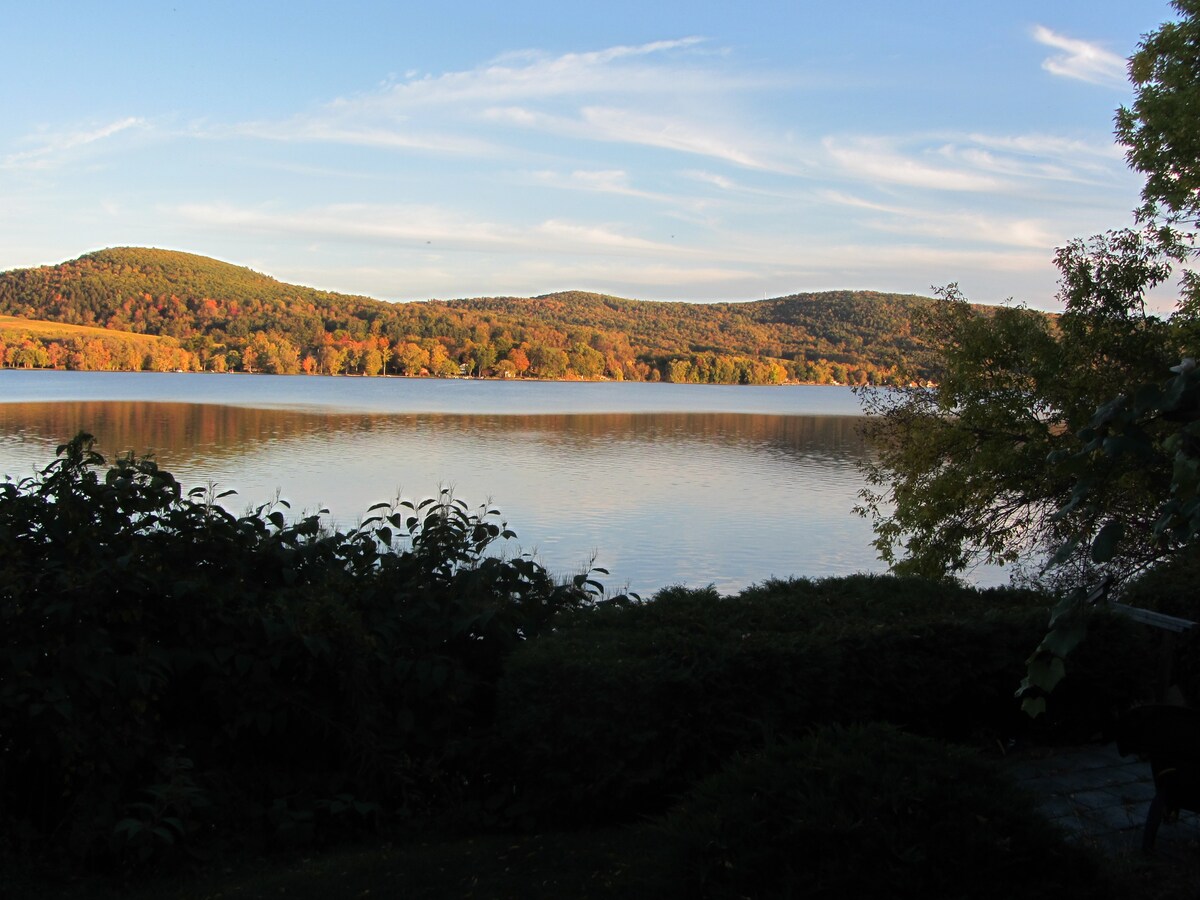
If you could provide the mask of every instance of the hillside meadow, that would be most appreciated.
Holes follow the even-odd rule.
[[[68,323],[0,315],[0,367],[19,368],[60,368],[85,371],[193,371],[199,369],[195,356],[181,348],[178,341],[172,338]]]

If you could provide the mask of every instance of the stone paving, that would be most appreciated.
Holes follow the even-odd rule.
[[[1114,743],[1081,747],[1029,750],[1016,753],[1005,764],[1022,786],[1039,798],[1039,807],[1048,818],[1075,838],[1109,852],[1140,853],[1143,829],[1149,805],[1155,792],[1148,762],[1118,755]],[[1180,812],[1178,823],[1165,822],[1159,827],[1154,856],[1164,859],[1195,859],[1200,853],[1200,814]]]

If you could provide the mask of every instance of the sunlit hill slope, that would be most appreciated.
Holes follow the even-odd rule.
[[[527,298],[510,297],[395,303],[290,285],[243,267],[192,254],[147,248],[112,248],[57,265],[0,272],[0,315],[166,338],[185,355],[170,361],[169,368],[281,373],[448,375],[753,383],[804,382],[875,383],[926,377],[935,349],[924,315],[932,301],[924,297],[861,291],[810,293],[751,302],[693,303],[642,301],[574,291]],[[10,324],[0,331],[1,365],[136,369],[132,352],[106,365],[60,349],[78,346],[81,335],[56,334],[31,326],[23,333]],[[40,344],[46,353],[35,360],[12,349],[22,340]],[[142,353],[142,369],[169,365],[147,351]]]

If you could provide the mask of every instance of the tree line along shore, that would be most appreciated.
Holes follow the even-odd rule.
[[[848,291],[802,294],[762,301],[711,304],[639,301],[583,292],[565,292],[533,298],[494,297],[462,300],[391,303],[286,284],[250,270],[197,255],[144,248],[112,248],[57,265],[0,273],[0,367],[25,368],[383,375],[655,381],[733,384],[899,384],[923,377],[933,366],[937,347],[926,317],[932,300],[917,296]]]

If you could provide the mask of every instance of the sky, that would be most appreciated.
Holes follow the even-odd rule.
[[[1166,0],[1046,0],[979,4],[951,0],[792,2],[406,2],[2,0],[5,39],[0,61],[0,270],[57,263],[109,246],[154,246],[213,256],[298,284],[398,301],[587,290],[646,300],[740,301],[818,290],[855,289],[924,294],[952,282],[972,301],[1057,309],[1054,249],[1070,240],[1129,224],[1141,185],[1112,136],[1114,111],[1133,99],[1124,64],[1143,35],[1174,16]]]

